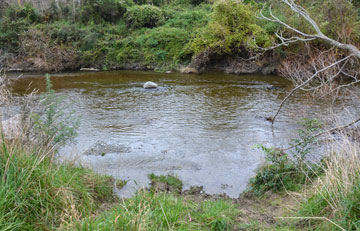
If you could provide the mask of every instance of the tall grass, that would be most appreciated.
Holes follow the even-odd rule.
[[[53,147],[32,142],[33,140],[24,139],[25,136],[24,131],[34,132],[27,130],[35,127],[17,127],[25,123],[16,123],[16,129],[18,129],[18,134],[9,138],[9,128],[3,129],[2,121],[5,115],[8,116],[8,108],[14,107],[15,97],[11,95],[8,86],[9,81],[3,74],[0,78],[0,95],[2,100],[2,104],[0,110],[0,230],[51,230],[94,213],[99,205],[101,201],[110,201],[114,199],[112,190],[113,184],[111,177],[98,175],[89,170],[82,168],[69,165],[63,165],[54,163],[53,159],[55,152]],[[30,109],[27,106],[21,105],[18,110]],[[22,111],[21,115],[29,113]],[[28,98],[25,102],[30,102]],[[31,115],[26,118],[30,119]]]
[[[299,212],[301,216],[327,218],[325,219],[310,219],[308,223],[309,225],[317,227],[317,230],[360,230],[360,148],[358,143],[350,140],[348,137],[344,137],[343,142],[335,145],[331,154],[328,159],[325,160],[325,175],[319,179],[312,194],[307,201],[302,204]]]
[[[57,165],[51,162],[50,153],[31,147],[25,147],[20,143],[13,142],[9,143],[3,139],[0,142],[1,146],[0,155],[0,230],[50,230],[63,224],[92,214],[96,210],[98,203],[104,200],[112,199],[112,186],[110,177],[96,175],[89,170],[84,169],[71,166]]]

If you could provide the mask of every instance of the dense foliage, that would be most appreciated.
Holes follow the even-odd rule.
[[[27,63],[28,70],[58,71],[83,67],[95,67],[107,70],[112,68],[149,69],[163,70],[176,69],[190,63],[194,57],[204,52],[209,51],[216,56],[231,55],[249,56],[259,51],[258,47],[268,47],[276,41],[274,34],[280,27],[275,23],[259,20],[256,16],[266,1],[240,1],[231,0],[227,1],[177,0],[170,1],[160,0],[147,1],[93,0],[87,0],[81,5],[74,9],[72,5],[60,4],[55,4],[49,9],[41,13],[28,4],[23,7],[13,6],[4,7],[0,16],[0,44],[3,60],[3,66],[10,66],[14,63],[18,63],[21,56],[21,63]],[[360,41],[360,27],[359,14],[357,8],[359,1],[333,0],[322,1],[302,1],[302,5],[306,7],[318,23],[324,33],[343,42],[356,43]],[[300,29],[310,33],[312,29],[278,0],[271,0],[275,15]],[[301,46],[291,46],[277,51],[285,58],[299,54],[312,55]],[[316,41],[310,45],[322,49],[327,49],[320,42]],[[42,41],[36,41],[40,36]],[[37,50],[33,47],[42,47]]]

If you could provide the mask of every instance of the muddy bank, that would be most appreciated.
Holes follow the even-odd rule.
[[[146,65],[139,63],[127,63],[114,65],[105,68],[101,65],[95,66],[85,66],[78,60],[81,59],[74,54],[67,52],[56,51],[55,53],[51,52],[47,55],[46,54],[36,57],[29,57],[18,55],[16,56],[11,54],[3,55],[0,67],[7,72],[26,72],[49,73],[55,73],[76,71],[83,70],[126,70],[149,71],[159,71],[163,72],[170,71],[180,72],[184,74],[194,74],[210,72],[217,72],[229,74],[236,74],[240,75],[247,74],[275,75],[278,74],[278,67],[280,63],[280,59],[272,56],[265,56],[258,58],[235,56],[223,56],[209,55],[206,57],[200,55],[193,60],[188,66],[178,66],[178,68],[167,70],[158,70],[155,65]],[[65,53],[56,56],[56,52]]]
[[[230,74],[250,74],[273,75],[278,75],[278,68],[281,62],[280,58],[272,53],[262,55],[252,54],[245,50],[241,54],[225,55],[219,55],[215,53],[209,49],[204,52],[193,58],[192,62],[185,68],[182,69],[182,73],[197,73],[213,71],[225,73]]]

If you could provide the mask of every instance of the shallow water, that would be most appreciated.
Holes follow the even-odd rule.
[[[76,144],[62,148],[59,155],[63,160],[71,158],[101,173],[105,173],[120,179],[129,180],[128,184],[117,193],[122,196],[130,196],[136,189],[149,184],[148,173],[177,175],[184,183],[185,189],[191,186],[203,186],[205,192],[212,194],[225,193],[231,197],[237,197],[246,187],[248,181],[263,160],[263,154],[253,146],[257,144],[284,146],[295,137],[298,122],[302,116],[323,115],[327,113],[327,106],[322,102],[309,104],[308,99],[301,94],[295,95],[285,106],[274,127],[264,117],[272,115],[291,86],[289,82],[277,76],[242,76],[213,73],[200,75],[162,74],[151,72],[117,71],[111,72],[62,74],[53,76],[53,84],[57,94],[69,96],[74,102],[77,114],[81,116],[81,123]],[[44,89],[45,83],[44,78],[37,75],[27,75],[17,81],[14,90],[22,93],[35,88]],[[141,87],[145,81],[153,81],[159,84],[159,89],[146,90]]]

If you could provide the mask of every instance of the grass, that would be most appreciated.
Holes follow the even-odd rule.
[[[10,143],[2,139],[0,142],[0,210],[0,230],[49,230],[54,229],[72,221],[93,214],[102,202],[114,200],[112,190],[113,184],[111,177],[98,175],[89,170],[82,168],[69,165],[57,165],[52,162],[52,154],[33,148],[27,147],[20,143]]]
[[[327,160],[325,162],[326,168],[324,177],[320,178],[306,201],[303,202],[299,211],[299,215],[305,217],[319,217],[322,219],[306,219],[303,221],[304,225],[313,226],[317,227],[317,230],[360,230],[360,153],[359,146],[355,143],[345,138],[343,143],[337,145],[337,147]]]
[[[156,193],[140,190],[135,196],[130,199],[122,201],[121,203],[111,210],[106,212],[100,216],[85,219],[81,222],[72,225],[67,228],[70,230],[144,230],[229,230],[234,224],[234,218],[238,211],[230,201],[220,200],[212,201],[212,200],[195,203],[173,194],[163,193]]]
[[[166,176],[163,175],[157,176],[153,173],[148,175],[151,181],[151,185],[153,190],[156,190],[174,192],[181,193],[183,184],[182,181],[175,176],[168,175]]]

